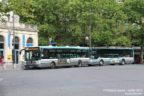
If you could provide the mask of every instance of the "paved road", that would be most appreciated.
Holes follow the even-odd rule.
[[[123,66],[104,66],[98,67],[94,66],[92,67],[72,68],[49,69],[33,70],[27,70],[8,72],[1,72],[0,75],[0,96],[144,96],[144,65],[125,65]]]

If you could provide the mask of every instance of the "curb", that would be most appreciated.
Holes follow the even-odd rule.
[[[5,64],[6,65],[0,66],[0,72],[11,71],[16,71],[23,70],[22,65],[20,64],[9,65]]]

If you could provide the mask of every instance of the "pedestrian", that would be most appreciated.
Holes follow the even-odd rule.
[[[137,63],[140,63],[140,57],[137,57]]]
[[[3,60],[4,62],[4,57],[2,56],[0,56],[1,67],[4,72],[5,69],[4,64]]]

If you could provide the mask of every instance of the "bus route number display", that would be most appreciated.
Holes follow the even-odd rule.
[[[39,50],[39,48],[35,47],[28,47],[30,48],[26,48],[26,50],[35,51],[35,50]]]

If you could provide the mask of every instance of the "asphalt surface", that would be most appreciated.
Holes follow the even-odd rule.
[[[0,96],[144,96],[144,65],[127,65],[121,66],[115,65],[117,66],[100,66],[102,67],[94,66],[90,67],[72,68],[67,68],[51,69],[31,70],[12,71],[4,72],[0,72]]]

